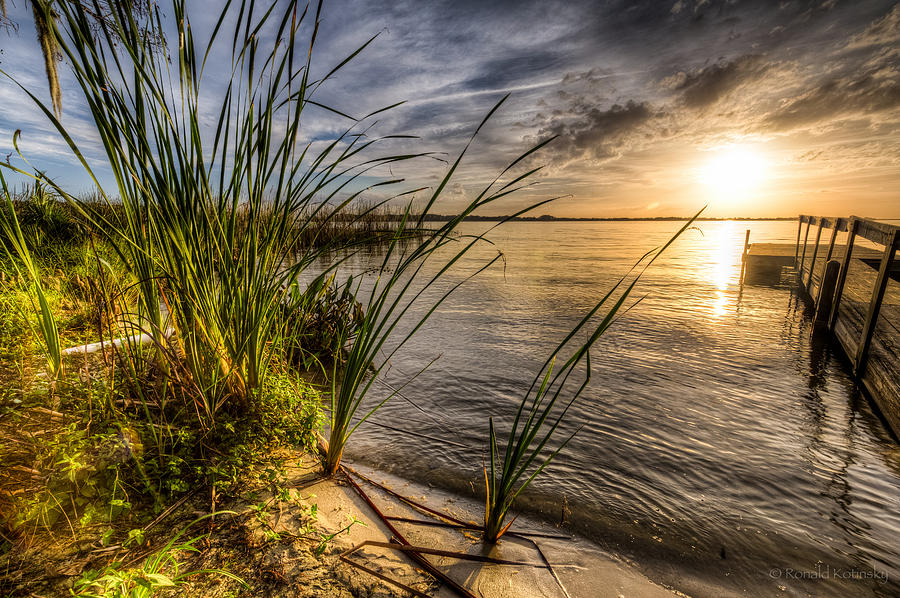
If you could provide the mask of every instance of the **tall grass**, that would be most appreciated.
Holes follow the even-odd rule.
[[[152,44],[164,26],[157,14],[149,29],[118,4],[98,32],[79,2],[59,6],[61,27],[53,31],[94,120],[117,185],[121,218],[109,218],[114,204],[71,137],[51,109],[31,94],[93,179],[107,208],[102,211],[55,188],[116,247],[140,291],[140,310],[132,325],[149,329],[161,358],[176,355],[196,398],[192,406],[205,429],[213,429],[220,408],[246,413],[255,390],[262,386],[284,327],[282,306],[293,281],[326,250],[342,247],[341,237],[332,245],[314,242],[330,226],[352,227],[384,206],[378,201],[348,217],[346,209],[367,189],[352,190],[360,176],[376,168],[415,158],[416,153],[369,157],[382,138],[368,138],[360,129],[380,110],[354,122],[318,151],[301,133],[301,118],[312,108],[343,114],[315,100],[314,93],[375,38],[369,39],[320,78],[310,78],[322,4],[305,9],[295,0],[256,13],[253,2],[226,3],[206,43],[196,43],[184,0],[172,0],[171,7],[178,46],[172,48],[171,64]],[[335,471],[348,438],[365,417],[354,419],[383,363],[419,329],[447,295],[424,309],[424,316],[413,318],[410,332],[397,336],[398,324],[411,319],[410,310],[482,238],[460,239],[455,230],[468,214],[525,186],[538,167],[513,175],[512,169],[551,140],[546,140],[519,156],[454,218],[429,231],[423,225],[464,157],[462,152],[413,219],[410,203],[395,225],[360,326],[339,339],[349,355],[340,372],[334,371],[327,471]],[[203,94],[205,65],[220,37],[231,43],[231,75],[223,90]],[[168,306],[175,332],[176,351],[168,348],[160,301]],[[208,113],[216,115],[211,143],[200,130]],[[441,258],[436,274],[420,282],[425,262]],[[380,366],[375,360],[395,334],[399,339]],[[399,179],[387,179],[372,186],[399,184]],[[223,31],[230,18],[235,22],[230,36]],[[502,103],[502,99],[476,130],[476,134]],[[509,217],[515,217],[546,202],[540,202]]]
[[[34,311],[38,317],[38,326],[43,342],[42,346],[47,360],[47,368],[52,384],[58,379],[63,369],[63,365],[59,333],[56,319],[51,309],[41,281],[40,271],[33,258],[23,233],[4,177],[0,171],[0,184],[6,209],[0,209],[0,222],[5,238],[0,242],[19,277],[29,280],[28,297]]]
[[[506,522],[507,515],[517,497],[550,463],[574,436],[574,432],[551,450],[550,444],[569,409],[589,384],[591,375],[590,350],[613,323],[620,312],[625,309],[629,298],[644,271],[689,227],[700,214],[702,210],[683,226],[661,247],[643,256],[633,268],[621,278],[579,322],[559,344],[538,371],[519,405],[506,439],[505,447],[501,450],[493,418],[489,418],[489,463],[484,469],[486,490],[483,537],[485,542],[494,543],[507,531],[513,521]],[[560,367],[556,367],[557,358],[570,346],[570,342],[583,331],[587,338]],[[568,392],[569,377],[584,363],[585,377],[567,399],[562,396]]]
[[[310,230],[334,219],[365,190],[349,191],[361,175],[376,167],[412,158],[408,155],[364,157],[378,141],[358,133],[359,120],[319,151],[301,133],[301,118],[311,107],[334,111],[313,99],[314,92],[370,42],[337,63],[324,77],[313,80],[309,72],[318,31],[321,2],[310,11],[293,0],[257,13],[252,2],[227,3],[207,41],[201,45],[195,40],[184,0],[170,3],[178,46],[172,48],[171,64],[153,45],[154,36],[121,5],[115,5],[110,20],[97,30],[80,3],[60,5],[60,27],[53,32],[88,105],[116,182],[123,223],[54,187],[116,246],[140,290],[140,312],[135,325],[148,329],[162,353],[166,343],[161,301],[169,307],[178,350],[199,399],[194,406],[204,426],[211,429],[222,406],[245,412],[253,392],[263,384],[272,355],[270,342],[279,330],[280,305],[291,282],[321,251],[304,242]],[[220,37],[231,44],[231,75],[223,90],[205,86],[204,67]],[[93,179],[105,204],[114,205],[63,124],[33,95]],[[208,113],[216,115],[212,139],[204,138],[200,125]],[[162,19],[155,13],[151,25],[161,32]],[[227,19],[234,18],[233,31],[225,33]],[[376,185],[399,183],[390,179]]]
[[[400,350],[425,323],[449,295],[467,280],[489,267],[500,258],[500,254],[485,262],[473,273],[429,301],[426,293],[444,280],[455,264],[484,239],[486,233],[462,238],[456,233],[460,223],[471,213],[512,193],[528,183],[529,178],[541,168],[534,168],[514,176],[504,183],[500,182],[513,168],[552,140],[547,140],[531,148],[515,159],[455,217],[434,230],[422,231],[422,225],[461,162],[476,135],[505,101],[505,97],[495,105],[475,131],[471,139],[444,176],[419,214],[413,219],[409,206],[398,224],[392,241],[385,252],[363,311],[362,322],[347,339],[348,356],[339,375],[336,367],[331,378],[330,430],[324,466],[327,474],[334,474],[339,467],[345,445],[352,433],[373,413],[396,393],[391,393],[361,416],[357,414],[374,382],[396,352]],[[547,203],[550,199],[527,207],[499,222],[496,226]],[[412,243],[401,242],[410,228],[420,231],[421,238]],[[401,322],[408,326],[405,332],[399,332]],[[435,263],[432,270],[425,270],[426,264]]]

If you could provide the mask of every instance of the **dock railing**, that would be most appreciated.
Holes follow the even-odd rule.
[[[816,304],[816,325],[824,325],[838,342],[851,363],[854,376],[871,395],[895,436],[900,440],[900,286],[900,265],[895,261],[900,244],[900,226],[854,216],[837,218],[799,215],[794,261],[798,285],[802,292]],[[823,233],[831,235],[827,247],[821,244]],[[843,245],[837,242],[840,232],[847,232]],[[825,252],[824,260],[817,261],[821,251]],[[887,303],[884,297],[890,288]],[[872,243],[863,243],[862,238]]]
[[[843,231],[848,233],[841,258],[841,266],[834,289],[818,288],[819,301],[825,293],[833,293],[830,312],[827,319],[827,327],[834,332],[839,317],[841,302],[850,268],[854,245],[858,236],[883,247],[878,271],[861,332],[854,351],[848,350],[848,355],[852,360],[855,372],[860,375],[865,366],[875,326],[882,304],[890,273],[900,246],[900,227],[857,216],[835,218],[806,215],[800,215],[798,221],[797,244],[795,261],[799,284],[809,295],[813,293],[814,278],[821,239],[824,231],[830,231],[830,239],[824,261],[825,265],[833,258],[838,234]],[[810,234],[815,227],[815,241],[810,244]]]

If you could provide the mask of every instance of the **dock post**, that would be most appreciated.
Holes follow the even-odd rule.
[[[893,260],[900,236],[900,229],[895,229],[885,246],[885,250],[881,262],[872,297],[858,347],[855,362],[856,375],[861,376],[864,370],[872,338],[887,284],[890,265]]]
[[[795,271],[797,269],[798,263],[800,243],[801,232],[802,228],[802,214],[798,219],[798,225],[797,238],[795,250],[794,267]]]
[[[828,250],[825,259],[826,265],[832,258],[837,236],[839,232],[843,219],[839,217],[835,220],[833,224],[833,228]]]
[[[815,240],[815,244],[811,258],[808,277],[805,286],[806,292],[811,295],[812,293],[812,284],[817,255],[821,238],[821,235],[824,223],[824,219],[819,219],[819,224]],[[801,277],[801,283],[802,281],[802,275]]]
[[[830,315],[832,306],[834,302],[836,286],[841,268],[841,263],[836,260],[828,260],[825,264],[816,302],[816,309],[814,321],[815,327],[819,328],[826,324]]]
[[[802,275],[805,258],[808,242],[810,223],[809,217],[801,215],[801,223],[804,222],[807,224],[803,242],[803,249],[800,257],[800,261],[797,272],[798,276],[798,282],[802,285]]]
[[[859,226],[859,220],[855,217],[851,217],[848,226],[848,236],[842,265],[837,284],[837,286],[828,325],[829,329],[834,330],[835,324],[838,317],[839,307],[849,268],[856,234]]]
[[[749,251],[749,247],[750,229],[746,229],[745,242],[743,251],[742,256],[742,260],[740,276],[739,283],[742,287],[745,275],[747,255]]]

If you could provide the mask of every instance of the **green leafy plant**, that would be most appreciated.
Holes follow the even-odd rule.
[[[126,540],[122,543],[125,548],[131,545],[142,545],[145,540],[145,533],[143,529],[139,528],[129,530]]]
[[[349,532],[352,527],[357,524],[367,527],[366,523],[358,519],[354,516],[351,521],[347,525],[336,532],[329,534],[321,534],[321,541],[314,550],[314,554],[317,556],[321,556],[327,549],[329,544],[338,536],[343,533]]]
[[[257,522],[260,526],[267,541],[279,541],[281,538],[281,534],[276,531],[269,523],[270,507],[270,501],[256,504],[251,507]]]
[[[100,571],[87,571],[76,581],[70,591],[71,595],[86,598],[143,598],[152,596],[163,590],[176,588],[184,583],[188,578],[202,574],[216,574],[232,579],[247,588],[247,584],[242,579],[222,569],[183,570],[183,562],[179,560],[179,552],[199,552],[195,544],[207,535],[201,535],[185,541],[181,541],[189,528],[212,515],[207,515],[194,521],[181,530],[160,549],[146,558],[140,567],[132,568],[123,568],[121,563],[115,563]],[[215,514],[233,513],[224,511]]]
[[[77,523],[83,526],[99,522],[111,522],[133,508],[122,480],[133,468],[134,461],[140,457],[140,448],[121,430],[89,433],[79,421],[65,425],[61,425],[30,440],[30,464],[38,474],[33,479],[29,491],[13,498],[11,516],[6,523],[18,533],[40,529],[51,530],[56,523],[65,521],[73,534]]]
[[[342,359],[340,342],[347,335],[354,335],[362,319],[362,307],[356,298],[354,281],[351,276],[344,284],[335,284],[335,273],[327,277],[317,277],[305,287],[295,280],[290,286],[288,296],[282,306],[284,327],[282,334],[286,362],[306,370],[320,369],[325,372],[327,363],[333,363],[335,359]]]
[[[484,469],[486,489],[483,540],[488,543],[495,543],[509,528],[513,521],[505,522],[509,511],[518,496],[550,463],[574,436],[574,432],[553,449],[549,449],[549,445],[569,409],[589,384],[591,374],[590,349],[613,323],[617,315],[623,310],[643,272],[694,222],[702,210],[675,233],[673,237],[661,247],[643,256],[627,274],[619,280],[579,322],[559,344],[541,367],[519,405],[502,451],[498,442],[493,416],[489,418],[489,464]],[[588,337],[559,368],[555,367],[558,357],[583,330]],[[563,398],[570,377],[583,362],[586,376],[567,400]]]

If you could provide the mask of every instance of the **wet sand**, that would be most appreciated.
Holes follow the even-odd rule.
[[[685,595],[655,583],[640,573],[637,568],[605,552],[598,546],[547,523],[521,517],[513,525],[513,529],[523,533],[544,534],[533,538],[552,566],[552,571],[544,567],[483,563],[430,555],[428,560],[458,583],[484,598],[552,598],[569,596],[573,598],[633,597],[638,598],[668,598]],[[343,529],[355,517],[366,525],[356,524],[333,540],[328,552],[332,558],[365,541],[388,542],[392,533],[349,483],[339,480],[320,480],[308,485],[315,468],[311,466],[307,472],[297,471],[297,483],[305,500],[317,505],[319,527],[334,532]],[[395,521],[394,526],[414,545],[514,561],[542,564],[541,556],[533,543],[523,538],[505,537],[494,547],[484,547],[476,533]],[[475,502],[355,464],[354,469],[400,494],[461,520],[474,523],[479,519],[481,506]],[[386,548],[366,546],[349,556],[352,560],[389,577],[438,597],[458,596],[453,590],[443,585],[436,587],[406,555]],[[400,590],[336,559],[338,577],[345,580],[356,595],[363,587],[368,595],[407,595]],[[437,521],[360,479],[359,484],[385,516]]]

